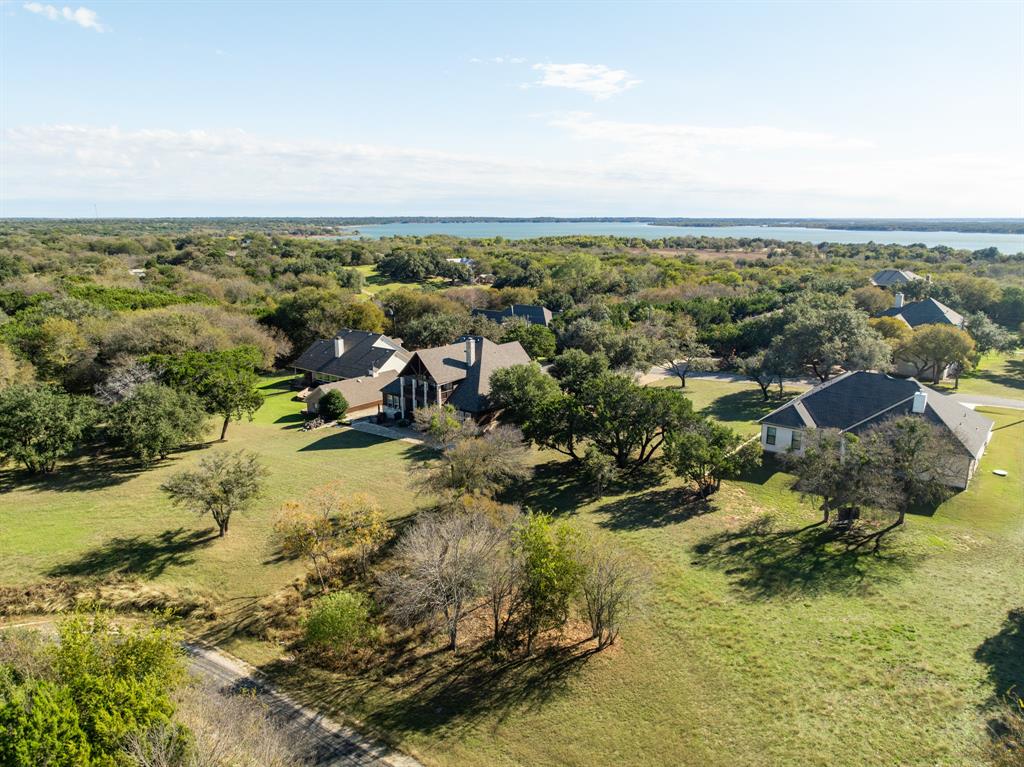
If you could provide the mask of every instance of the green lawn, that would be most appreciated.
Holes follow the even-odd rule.
[[[983,357],[977,369],[962,377],[959,383],[959,392],[1024,400],[1024,351],[1009,354],[989,353]]]
[[[819,514],[789,490],[789,477],[769,467],[744,481],[727,482],[706,512],[687,505],[673,481],[594,502],[553,464],[542,462],[521,500],[535,508],[557,511],[635,551],[653,573],[654,587],[643,619],[628,629],[615,650],[588,658],[542,657],[530,663],[495,667],[469,654],[459,660],[437,654],[411,668],[349,676],[298,669],[294,664],[270,664],[305,699],[385,733],[430,764],[447,765],[845,765],[978,765],[985,736],[985,709],[997,691],[1024,686],[1024,627],[1009,614],[1024,604],[1021,563],[1024,543],[1024,422],[1019,412],[988,411],[999,427],[971,488],[941,505],[931,516],[913,515],[874,552],[871,545],[851,550],[813,524]],[[1009,470],[1007,479],[992,475],[994,467]]]
[[[987,706],[998,691],[1024,686],[1024,626],[1008,616],[1024,604],[1022,561],[1024,546],[1024,416],[1018,411],[988,411],[998,428],[973,485],[928,515],[914,515],[875,552],[870,545],[852,550],[814,525],[819,513],[789,490],[789,477],[769,466],[742,481],[726,482],[707,508],[695,507],[668,478],[594,501],[551,453],[537,453],[534,479],[516,490],[514,499],[610,537],[650,568],[653,586],[644,612],[611,651],[587,657],[553,654],[497,665],[470,652],[456,658],[438,652],[405,668],[381,663],[354,675],[314,672],[275,659],[280,650],[267,642],[237,641],[228,646],[294,685],[298,696],[386,735],[431,765],[829,765],[980,765]],[[296,577],[301,565],[276,561],[268,530],[281,501],[334,478],[379,496],[393,516],[405,515],[417,505],[404,479],[417,448],[342,429],[302,433],[293,415],[300,408],[280,379],[267,379],[267,402],[253,423],[232,424],[228,442],[186,453],[141,474],[104,461],[91,461],[30,484],[10,471],[0,475],[0,584],[26,583],[53,574],[129,572],[170,584],[187,584],[232,597],[265,594]],[[270,491],[253,512],[236,519],[226,540],[210,539],[211,525],[170,507],[157,488],[165,476],[210,450],[245,448],[259,452],[271,470]],[[693,378],[686,390],[698,409],[751,434],[753,419],[776,406],[750,385]]]
[[[365,277],[364,293],[374,295],[383,291],[402,288],[419,289],[424,283],[417,282],[415,283],[395,281],[390,280],[387,276],[379,274],[375,265],[361,265],[354,267]],[[443,286],[444,280],[440,278],[431,278],[425,283],[439,286]]]
[[[54,476],[36,479],[11,470],[0,472],[3,494],[0,511],[0,584],[27,583],[47,575],[78,575],[133,574],[171,585],[186,585],[228,597],[267,594],[300,574],[302,564],[276,560],[269,530],[283,500],[300,496],[309,488],[338,478],[353,490],[376,494],[391,516],[404,516],[415,507],[415,498],[404,482],[406,466],[417,452],[413,445],[378,438],[348,429],[324,429],[306,433],[299,429],[301,404],[292,400],[294,392],[282,386],[288,378],[267,378],[267,401],[253,422],[232,423],[226,443],[215,443],[180,454],[151,468],[125,465],[124,461],[83,459],[74,467],[62,467]],[[244,449],[258,453],[270,472],[266,494],[252,510],[233,520],[229,536],[218,541],[212,522],[171,506],[158,487],[172,472],[198,461],[207,451]]]

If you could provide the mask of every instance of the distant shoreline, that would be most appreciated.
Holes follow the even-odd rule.
[[[657,226],[680,226],[712,229],[735,226],[792,227],[823,230],[983,233],[988,234],[1024,234],[1024,219],[1006,218],[781,218],[644,217],[640,216],[572,217],[428,216],[369,216],[365,217],[335,216],[199,216],[193,217],[122,217],[100,218],[14,217],[0,218],[0,222],[127,222],[132,221],[163,222],[197,222],[206,221],[229,222],[291,222],[350,228],[363,225],[412,224],[506,223],[630,223]]]

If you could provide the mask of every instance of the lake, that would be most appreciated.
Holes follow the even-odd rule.
[[[995,246],[1003,253],[1024,252],[1024,235],[944,232],[845,230],[774,226],[727,226],[717,227],[663,226],[640,223],[615,222],[454,222],[450,223],[402,223],[356,226],[360,235],[373,238],[441,234],[469,238],[489,238],[499,236],[509,239],[526,239],[540,237],[575,235],[601,235],[657,239],[674,236],[697,236],[746,238],[757,237],[782,241],[860,243],[874,242],[906,245],[920,243],[929,246],[943,245],[972,251]]]

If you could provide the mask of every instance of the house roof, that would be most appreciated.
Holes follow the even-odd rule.
[[[904,320],[910,327],[915,328],[922,325],[933,324],[950,324],[960,328],[964,322],[964,317],[947,306],[932,298],[906,304],[898,308],[894,307],[885,311],[882,316],[897,317]]]
[[[881,287],[887,287],[893,285],[902,285],[914,281],[924,279],[919,275],[909,270],[891,269],[883,269],[872,275],[871,282],[875,285]]]
[[[380,402],[382,398],[382,389],[397,377],[397,371],[383,371],[375,377],[371,376],[366,376],[321,384],[312,390],[305,400],[309,404],[314,404],[329,391],[337,390],[344,396],[351,409]]]
[[[447,402],[460,410],[474,413],[483,412],[489,409],[490,376],[494,371],[517,364],[528,364],[531,358],[517,341],[499,344],[481,337],[466,337],[452,345],[416,351],[399,375],[404,375],[418,360],[435,384],[457,383],[457,386]],[[466,363],[466,343],[474,343],[474,363],[469,367]],[[400,382],[395,380],[383,388],[384,393],[399,394]]]
[[[949,397],[921,384],[913,378],[904,379],[870,371],[850,371],[813,388],[760,419],[759,423],[795,428],[831,428],[846,432],[858,433],[889,418],[911,414],[914,396],[918,391],[926,394],[924,417],[933,423],[946,427],[963,447],[975,458],[984,450],[992,425],[991,421]]]
[[[339,358],[334,355],[334,339],[320,339],[311,344],[290,366],[296,369],[344,378],[352,378],[369,375],[373,368],[380,368],[394,356],[398,356],[403,362],[408,361],[410,353],[403,349],[400,343],[381,334],[358,330],[342,329],[336,337],[344,341],[344,352]]]
[[[475,315],[483,316],[494,321],[499,322],[510,319],[522,319],[530,324],[549,325],[552,318],[552,312],[543,306],[514,304],[509,307],[499,310],[475,309],[471,312]]]

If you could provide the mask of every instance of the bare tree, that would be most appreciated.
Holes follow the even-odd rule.
[[[494,537],[491,526],[483,515],[454,511],[438,514],[423,514],[399,542],[397,548],[398,568],[384,577],[384,585],[389,601],[389,613],[402,625],[426,623],[441,624],[448,637],[448,649],[456,652],[460,625],[479,597],[484,594],[488,561],[492,554]]]
[[[584,549],[585,555],[581,585],[582,608],[591,626],[593,638],[597,638],[599,650],[616,642],[622,625],[638,609],[648,577],[646,570],[633,558],[606,542],[592,539]]]

